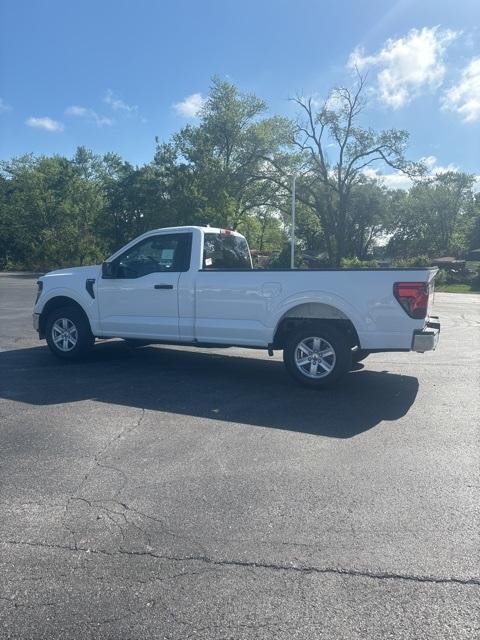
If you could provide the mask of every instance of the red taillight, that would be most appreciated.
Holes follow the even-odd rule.
[[[394,296],[409,316],[416,319],[422,319],[426,317],[428,308],[429,298],[429,287],[428,283],[418,282],[395,282],[393,289]]]

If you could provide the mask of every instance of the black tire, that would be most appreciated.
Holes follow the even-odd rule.
[[[344,334],[334,326],[322,323],[314,323],[295,331],[288,337],[284,349],[284,362],[287,370],[294,379],[303,385],[313,388],[326,388],[337,382],[351,367],[351,351],[349,342]],[[333,351],[334,356],[328,355],[323,358],[319,358],[315,351],[312,352],[312,358],[317,357],[317,372],[320,360],[324,363],[320,367],[319,377],[311,377],[312,366],[311,362],[304,365],[311,375],[307,373],[297,364],[297,360],[301,360],[309,357],[300,345],[304,340],[306,345],[310,344],[314,347],[313,338],[320,339],[319,353]],[[325,370],[326,365],[332,367],[330,371]],[[306,356],[300,357],[302,353]]]
[[[91,331],[89,323],[83,312],[73,305],[59,308],[52,311],[48,316],[46,320],[45,329],[47,344],[54,355],[65,360],[77,360],[87,355],[87,354],[93,346],[95,339]],[[70,337],[66,338],[66,342],[60,339],[60,343],[65,344],[67,348],[59,347],[59,330],[70,331]],[[75,343],[73,343],[75,337]]]
[[[352,361],[353,363],[357,363],[362,361],[367,358],[370,354],[370,352],[360,349],[355,350],[357,351],[352,352]]]

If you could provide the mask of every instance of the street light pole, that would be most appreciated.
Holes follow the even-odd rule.
[[[296,177],[294,174],[292,177],[292,191],[291,214],[291,269],[295,269],[295,219],[296,209],[295,211],[296,203],[296,196],[295,192],[296,188]]]

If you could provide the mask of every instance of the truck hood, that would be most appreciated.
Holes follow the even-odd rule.
[[[65,269],[56,270],[47,273],[41,278],[54,278],[60,276],[64,277],[68,276],[81,277],[79,278],[97,277],[101,269],[101,265],[95,265],[91,266],[74,267]]]

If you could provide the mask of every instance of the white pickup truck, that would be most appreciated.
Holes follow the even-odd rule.
[[[287,371],[298,381],[308,386],[323,387],[336,381],[357,362],[373,352],[392,351],[424,351],[436,349],[440,328],[438,318],[429,316],[436,268],[390,269],[254,270],[246,238],[234,231],[195,226],[160,229],[147,232],[120,249],[100,266],[77,267],[50,272],[39,279],[33,321],[41,339],[45,337],[52,352],[61,358],[74,359],[84,355],[93,345],[96,338],[123,338],[134,344],[162,343],[201,346],[236,346],[267,349],[270,355],[282,348]]]

